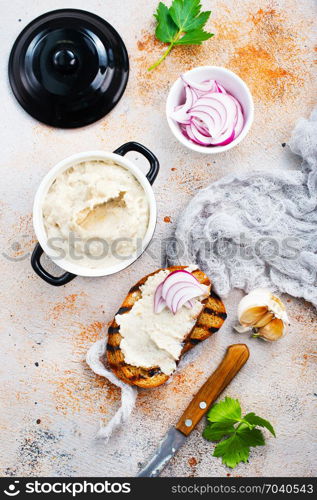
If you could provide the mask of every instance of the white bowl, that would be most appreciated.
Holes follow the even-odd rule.
[[[199,83],[207,79],[215,79],[231,94],[239,101],[242,107],[245,121],[244,126],[239,136],[230,143],[222,146],[203,146],[196,144],[184,136],[177,122],[170,117],[176,106],[182,104],[185,100],[185,94],[184,85],[182,79],[178,78],[172,86],[168,95],[166,105],[166,114],[168,123],[171,130],[175,137],[186,147],[194,151],[206,154],[213,154],[223,152],[232,148],[241,142],[245,137],[249,131],[253,121],[254,113],[254,108],[253,99],[250,90],[242,79],[237,75],[231,71],[225,68],[216,66],[203,66],[192,69],[184,74],[193,81]]]
[[[115,152],[93,151],[85,152],[73,155],[63,160],[53,167],[46,175],[39,186],[35,196],[33,208],[33,224],[36,235],[39,242],[34,249],[31,260],[32,266],[36,273],[43,279],[52,285],[59,286],[65,284],[77,275],[95,277],[113,274],[127,267],[135,261],[144,251],[150,242],[155,229],[157,213],[156,202],[151,185],[154,181],[158,172],[159,164],[155,156],[146,148],[140,144],[134,142],[130,142],[118,148]],[[73,262],[64,258],[56,258],[51,246],[49,246],[43,220],[43,202],[53,182],[60,173],[81,162],[92,160],[99,160],[103,161],[112,160],[132,173],[142,186],[146,195],[149,205],[149,221],[147,230],[142,243],[142,247],[129,259],[119,262],[115,266],[100,268],[89,268]],[[151,167],[147,175],[143,174],[140,169],[124,156],[129,151],[137,151],[143,154],[149,161]],[[43,267],[39,261],[44,251],[59,267],[63,269],[66,273],[59,277],[55,277],[49,274]]]

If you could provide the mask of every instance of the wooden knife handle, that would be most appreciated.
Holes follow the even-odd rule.
[[[223,359],[218,367],[199,390],[190,403],[175,427],[186,436],[188,436],[211,406],[218,397],[248,360],[249,356],[249,348],[244,344],[235,344],[229,346]]]

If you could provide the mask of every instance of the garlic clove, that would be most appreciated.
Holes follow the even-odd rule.
[[[237,324],[232,327],[239,333],[246,333],[250,331],[250,327],[248,326],[242,326],[241,324]]]
[[[256,307],[252,307],[244,310],[240,316],[239,319],[240,323],[244,326],[252,326],[258,323],[265,316],[268,311],[267,307],[265,306],[258,306]]]
[[[269,341],[275,341],[283,337],[285,328],[284,322],[280,319],[279,318],[275,318],[267,324],[261,328],[258,329],[257,336]]]
[[[268,311],[267,313],[262,316],[258,322],[253,325],[253,328],[259,328],[263,327],[269,323],[274,319],[274,315],[273,313]]]
[[[260,337],[266,340],[273,341],[277,340],[285,334],[288,323],[288,319],[285,306],[281,300],[273,294],[269,289],[259,288],[253,290],[240,301],[238,308],[238,313],[239,325],[233,327],[239,332],[252,331],[255,337]]]

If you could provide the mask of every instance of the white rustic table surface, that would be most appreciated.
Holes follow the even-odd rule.
[[[147,67],[157,59],[164,47],[154,39],[154,11],[159,0],[16,0],[0,0],[2,22],[0,50],[1,78],[1,184],[0,327],[1,475],[52,476],[134,476],[142,462],[152,453],[170,425],[175,423],[193,395],[217,365],[230,343],[246,341],[251,351],[250,361],[224,393],[240,400],[244,411],[253,411],[271,421],[277,431],[277,439],[268,437],[267,446],[252,450],[250,462],[239,466],[233,471],[224,467],[219,459],[212,457],[213,445],[201,438],[203,423],[193,432],[185,445],[164,471],[164,476],[310,476],[316,474],[315,414],[316,395],[314,391],[316,351],[313,338],[316,333],[316,310],[308,303],[285,296],[292,324],[289,335],[280,342],[269,344],[233,333],[236,305],[242,293],[236,290],[225,301],[229,313],[225,327],[198,348],[187,364],[175,374],[171,383],[149,392],[140,390],[136,407],[128,424],[121,428],[106,446],[94,438],[100,422],[110,420],[120,402],[120,390],[92,373],[84,362],[87,348],[105,333],[105,329],[133,282],[163,264],[159,241],[172,234],[179,213],[197,190],[237,169],[272,168],[296,168],[300,161],[284,147],[298,117],[309,115],[316,98],[315,58],[313,23],[317,13],[314,0],[203,0],[203,6],[214,11],[208,26],[216,35],[202,46],[177,48],[155,72],[147,73]],[[36,243],[31,214],[34,194],[41,179],[54,164],[70,154],[93,149],[112,150],[128,140],[140,141],[159,157],[161,169],[154,188],[158,204],[158,220],[154,245],[130,268],[112,277],[92,279],[78,278],[62,288],[51,287],[35,275],[30,265],[30,253]],[[11,47],[20,30],[35,17],[45,12],[64,7],[83,8],[102,16],[118,30],[125,42],[130,56],[131,71],[126,93],[115,109],[102,120],[86,128],[65,131],[47,127],[30,118],[16,102],[8,85],[7,64]],[[172,137],[165,119],[165,100],[170,86],[182,71],[204,64],[223,65],[237,72],[249,85],[255,99],[255,120],[251,132],[241,145],[225,154],[210,156],[197,155],[184,148]],[[131,153],[131,158],[144,168],[142,159]]]

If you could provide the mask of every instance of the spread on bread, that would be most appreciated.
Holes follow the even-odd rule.
[[[221,300],[212,289],[210,281],[205,273],[194,267],[175,266],[165,269],[160,269],[140,280],[130,291],[108,329],[107,358],[109,365],[118,377],[127,383],[147,388],[155,387],[167,381],[169,377],[176,368],[178,361],[184,353],[217,331],[222,325],[226,317],[225,307]],[[185,270],[191,272],[201,287],[202,292],[199,296],[192,298],[190,307],[185,303],[175,314],[167,306],[158,313],[154,309],[154,297],[157,287],[175,270]]]
[[[164,308],[159,314],[155,313],[153,305],[155,292],[160,283],[171,273],[167,270],[162,270],[148,278],[140,288],[142,296],[133,306],[129,313],[115,316],[119,326],[122,339],[120,346],[126,362],[132,365],[147,367],[158,366],[163,373],[169,375],[176,369],[176,362],[179,358],[183,347],[182,343],[195,324],[196,320],[203,308],[202,300],[209,296],[210,286],[205,286],[200,292],[200,296],[192,299],[192,308],[183,306],[174,315],[169,308]]]

